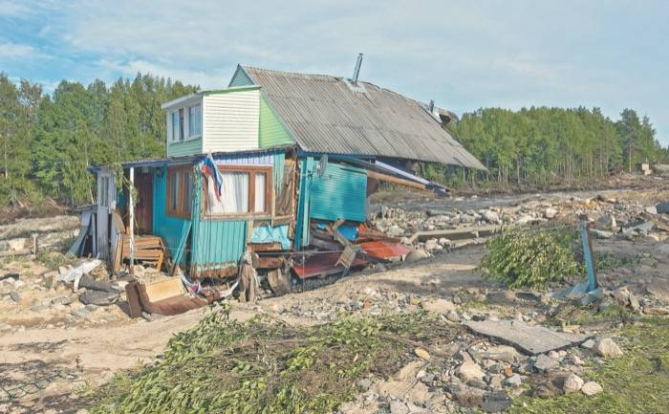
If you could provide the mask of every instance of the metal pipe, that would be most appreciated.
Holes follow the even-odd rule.
[[[134,235],[134,200],[133,196],[134,186],[134,166],[129,169],[130,186],[129,193],[129,228],[130,250],[130,274],[134,274],[134,256],[135,252]]]
[[[353,84],[357,84],[359,77],[362,61],[363,57],[363,53],[359,53],[356,62],[352,79]]]

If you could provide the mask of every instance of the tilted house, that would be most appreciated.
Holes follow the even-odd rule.
[[[259,269],[275,269],[300,260],[299,256],[286,253],[306,251],[318,246],[314,234],[333,222],[349,240],[354,240],[366,218],[367,196],[376,189],[377,180],[387,180],[420,188],[437,188],[433,184],[397,167],[400,161],[427,161],[478,169],[485,168],[444,130],[438,110],[370,83],[331,76],[289,73],[239,66],[227,89],[200,92],[165,103],[167,130],[167,158],[123,163],[125,174],[135,185],[136,194],[125,191],[117,198],[113,176],[105,167],[98,170],[98,213],[94,251],[117,265],[126,257],[119,246],[124,233],[160,236],[167,249],[169,258],[192,275],[230,276],[236,274],[238,260],[246,250],[261,252]],[[210,158],[219,170],[220,186],[211,170]],[[303,267],[301,275],[307,278],[308,272]]]

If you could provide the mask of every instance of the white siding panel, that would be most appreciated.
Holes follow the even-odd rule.
[[[218,152],[247,150],[259,148],[259,110],[260,102],[259,89],[207,95],[204,97],[203,114],[203,133],[204,139],[203,148],[204,152]]]

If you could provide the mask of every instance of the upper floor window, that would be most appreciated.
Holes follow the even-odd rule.
[[[188,108],[189,110],[189,137],[196,137],[201,135],[201,125],[202,121],[201,112],[201,105],[197,104]]]
[[[184,141],[184,134],[183,123],[184,113],[183,109],[171,112],[172,137],[171,141]]]

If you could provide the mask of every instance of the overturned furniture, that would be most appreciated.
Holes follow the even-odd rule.
[[[126,293],[131,317],[139,317],[143,311],[150,314],[169,315],[175,315],[191,310],[200,308],[211,303],[220,297],[213,291],[208,297],[194,296],[190,295],[184,287],[182,281],[176,277],[166,279],[150,283],[141,283],[134,280],[126,285]]]

